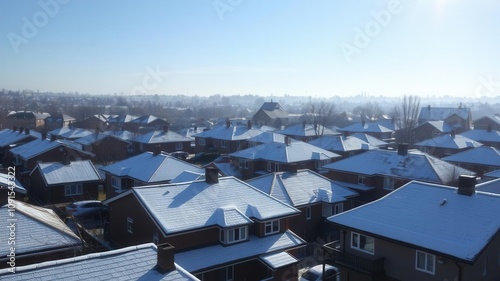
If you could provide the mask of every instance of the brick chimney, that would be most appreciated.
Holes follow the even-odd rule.
[[[30,129],[29,128],[25,128],[25,130],[24,130],[26,135],[29,135],[30,133]]]
[[[24,129],[25,128],[21,127],[20,126],[19,131],[20,134],[23,133]]]
[[[169,131],[169,125],[167,124],[165,125],[163,125],[163,132],[166,133]]]
[[[218,183],[219,181],[218,179],[219,169],[214,167],[206,167],[205,170],[205,179],[206,183],[211,184]]]
[[[493,125],[489,124],[487,126],[487,132],[491,132],[492,130],[492,126]]]
[[[306,127],[306,123],[305,119],[302,123],[304,129]]]
[[[176,269],[176,267],[174,261],[174,246],[171,245],[167,243],[165,243],[157,246],[157,263],[156,267],[157,271],[163,274],[170,272]]]
[[[154,156],[159,155],[161,152],[161,146],[157,144],[155,146],[154,144],[153,150],[153,152],[152,150]]]
[[[41,140],[45,140],[47,137],[47,133],[46,132],[42,132],[41,135]]]
[[[250,129],[252,129],[252,123],[249,119],[247,123],[247,128]]]
[[[229,118],[226,118],[226,128],[229,128],[231,123],[230,122]]]
[[[53,141],[57,140],[57,136],[53,134],[50,135],[50,140]]]
[[[455,138],[456,132],[457,131],[453,130],[450,132],[451,137],[454,138]]]
[[[398,155],[405,156],[408,152],[408,144],[406,143],[400,143],[399,145],[398,143],[397,151]]]
[[[458,187],[458,194],[469,196],[472,196],[475,192],[476,181],[476,177],[475,176],[467,175],[461,175],[459,176]]]
[[[285,145],[289,146],[291,143],[290,137],[289,136],[285,136],[284,139],[284,141]]]

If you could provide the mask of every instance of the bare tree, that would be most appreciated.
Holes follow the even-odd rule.
[[[367,117],[369,122],[380,119],[384,113],[383,110],[380,105],[376,102],[368,102],[364,104],[357,107],[353,109],[353,113],[360,116],[361,120],[363,120]]]
[[[325,127],[333,123],[334,114],[335,106],[332,102],[321,101],[317,102],[309,102],[309,109],[307,113],[309,117],[310,122],[313,124],[316,136],[322,136],[324,132]]]
[[[395,107],[393,114],[394,114],[393,118],[395,118],[398,129],[396,132],[396,143],[406,143],[410,145],[414,142],[413,133],[414,128],[418,125],[418,116],[420,108],[420,98],[416,96],[411,95],[409,96],[405,95],[402,100],[401,104]]]

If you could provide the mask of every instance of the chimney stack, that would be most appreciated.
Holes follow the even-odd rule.
[[[450,134],[452,138],[455,138],[456,132],[455,130],[452,130]]]
[[[206,167],[205,170],[205,179],[206,183],[211,184],[217,183],[219,182],[218,177],[219,172],[218,168],[212,167]]]
[[[41,135],[41,140],[45,140],[47,137],[47,133],[46,132],[42,132]]]
[[[289,146],[291,142],[291,141],[289,136],[285,136],[284,139],[285,145]]]
[[[25,128],[25,134],[28,135],[30,134],[30,129],[29,128]]]
[[[174,261],[174,246],[171,245],[167,243],[165,243],[157,246],[157,266],[156,264],[157,271],[163,274],[170,272],[176,269],[176,267]]]
[[[226,128],[229,128],[231,123],[230,122],[229,118],[226,118]]]
[[[97,136],[100,132],[99,126],[98,128],[97,126],[94,130],[95,135]]]
[[[476,181],[476,177],[475,176],[467,175],[461,175],[459,176],[458,189],[458,194],[469,196],[472,196],[475,192]]]
[[[53,141],[57,140],[57,136],[53,134],[50,135],[50,140]]]
[[[157,145],[154,145],[153,150],[153,152],[152,150],[154,156],[159,155],[161,152],[161,146],[159,144],[155,144]]]
[[[408,144],[406,143],[400,143],[399,145],[398,143],[397,151],[398,155],[405,156],[408,152]]]
[[[25,128],[21,127],[19,129],[19,133],[23,133],[24,129]]]
[[[163,126],[163,132],[166,133],[167,133],[169,129],[169,125],[167,124]]]
[[[487,132],[491,132],[492,130],[492,126],[493,125],[489,124],[487,126]]]
[[[305,119],[302,123],[304,129],[306,127],[306,123]]]
[[[17,126],[13,126],[12,130],[13,132],[17,131]]]
[[[249,130],[252,129],[252,122],[249,120],[248,119],[247,126],[247,127]]]

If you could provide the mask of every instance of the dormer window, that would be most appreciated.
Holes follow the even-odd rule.
[[[272,234],[277,233],[280,231],[280,227],[279,220],[272,220],[274,221],[269,221],[265,223],[265,235],[269,235]]]
[[[221,229],[220,232],[220,242],[224,244],[231,244],[247,240],[248,234],[248,226],[243,226],[239,227],[226,229]]]

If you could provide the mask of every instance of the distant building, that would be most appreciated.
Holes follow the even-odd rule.
[[[56,129],[56,128],[67,127],[71,126],[75,121],[76,123],[76,119],[68,115],[64,114],[60,114],[55,116],[50,116],[46,118],[45,117],[45,122],[44,127],[45,131],[48,131]]]
[[[26,128],[34,130],[41,131],[44,127],[45,119],[51,115],[47,113],[28,111],[11,111],[7,116],[5,120],[5,127],[9,128],[13,128],[14,126],[18,128]]]
[[[289,120],[288,114],[279,103],[270,101],[272,102],[265,102],[257,112],[253,115],[252,120],[253,124],[259,127],[265,125],[271,126],[276,128],[280,128],[287,125]]]
[[[463,107],[461,106],[457,108],[445,107],[433,107],[429,106],[421,108],[418,118],[418,124],[422,124],[428,121],[443,121],[449,125],[458,133],[460,133],[471,129],[472,125],[472,117],[470,108]]]

